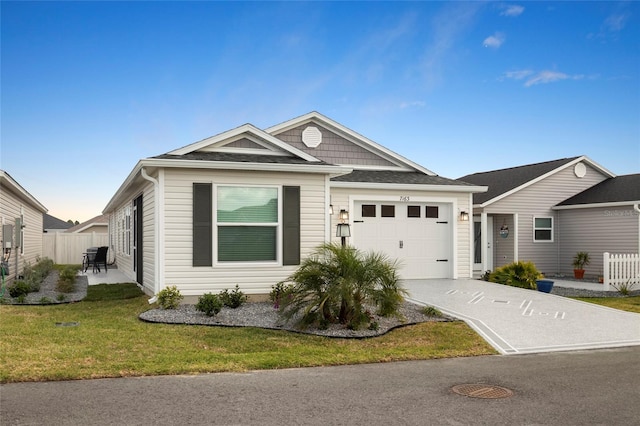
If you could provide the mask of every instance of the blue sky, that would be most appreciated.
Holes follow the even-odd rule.
[[[471,173],[584,154],[616,174],[640,173],[640,2],[99,2],[1,2],[1,166],[58,218],[84,221],[99,214],[139,159],[158,155],[249,122],[263,129],[314,110],[443,176],[455,178]]]

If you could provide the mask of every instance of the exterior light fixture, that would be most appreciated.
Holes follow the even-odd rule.
[[[346,238],[351,236],[350,231],[350,225],[347,223],[349,219],[348,211],[341,209],[339,215],[340,222],[341,223],[337,224],[336,236],[341,238],[341,245],[344,247],[346,244]]]
[[[459,220],[462,221],[469,221],[469,213],[465,211],[461,211],[459,216]]]

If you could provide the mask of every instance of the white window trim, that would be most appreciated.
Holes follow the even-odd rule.
[[[213,184],[213,193],[212,244],[213,266],[222,268],[226,267],[235,268],[239,266],[256,267],[262,267],[266,266],[273,267],[277,267],[282,266],[282,224],[283,220],[282,203],[282,185],[228,184]],[[222,222],[217,222],[218,187],[258,188],[275,188],[277,191],[278,203],[277,224],[254,223]],[[218,243],[217,238],[219,225],[223,225],[236,226],[240,225],[245,226],[255,226],[276,227],[276,259],[272,261],[218,261]]]
[[[131,232],[132,208],[130,204],[125,207],[124,232],[124,237],[125,255],[130,256],[132,251],[131,249],[132,245]]]
[[[533,228],[532,237],[534,243],[554,243],[554,232],[555,234],[554,225],[554,218],[550,216],[534,216],[532,226],[533,224]],[[540,240],[536,239],[536,230],[551,230],[551,240]],[[536,219],[550,219],[551,223],[551,228],[540,228],[536,227]]]

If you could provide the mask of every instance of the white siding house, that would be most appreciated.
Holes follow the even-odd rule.
[[[16,277],[16,273],[20,274],[26,264],[34,264],[43,252],[43,215],[48,211],[41,203],[19,184],[4,170],[0,170],[0,221],[2,225],[2,250],[3,258],[8,260],[9,268],[9,273],[5,279],[11,281]]]
[[[318,113],[313,112],[264,130],[247,124],[159,156],[140,160],[105,208],[104,213],[110,215],[110,236],[120,270],[139,283],[151,295],[173,284],[187,297],[239,286],[246,294],[267,294],[273,285],[289,276],[312,250],[327,241],[341,241],[336,235],[337,224],[345,221],[353,232],[347,243],[362,249],[376,249],[402,261],[402,278],[447,278],[470,277],[472,273],[471,223],[468,219],[471,208],[471,194],[487,188],[441,177]],[[350,215],[348,219],[340,219],[340,210]]]

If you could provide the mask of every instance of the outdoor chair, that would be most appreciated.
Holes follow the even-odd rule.
[[[89,266],[93,265],[97,251],[98,251],[98,247],[89,247],[84,254],[82,264],[82,269],[83,273],[87,271]]]
[[[108,246],[98,247],[98,248],[92,263],[93,267],[94,274],[96,271],[101,272],[100,265],[104,265],[105,273],[107,272],[107,254]]]

